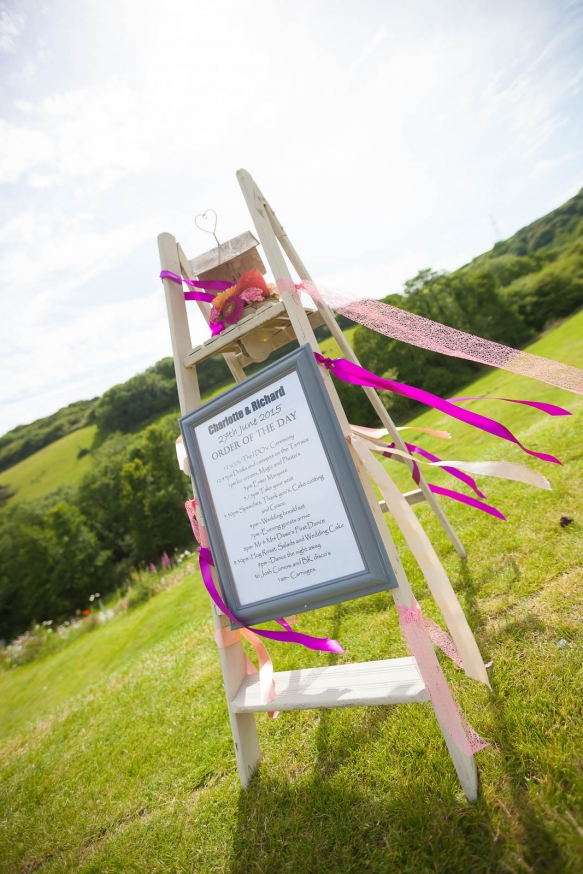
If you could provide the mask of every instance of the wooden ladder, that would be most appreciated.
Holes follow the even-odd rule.
[[[243,649],[239,639],[219,650],[220,659],[240,781],[245,788],[260,761],[261,754],[254,716],[256,712],[420,702],[430,699],[415,658],[410,657],[274,673],[276,700],[262,704],[258,676],[247,676]],[[282,343],[296,338],[300,344],[309,344],[316,353],[320,350],[313,328],[326,323],[347,359],[359,363],[329,309],[318,302],[314,310],[306,311],[297,295],[283,290],[280,302],[266,302],[236,324],[196,348],[192,348],[183,290],[178,283],[163,279],[182,416],[201,405],[196,367],[206,358],[221,352],[236,382],[246,379],[244,367],[250,361],[244,353],[244,338],[266,326],[283,333]],[[240,169],[237,176],[264,252],[274,278],[291,279],[284,252],[302,279],[311,279],[271,208],[248,173]],[[396,606],[412,606],[413,594],[386,523],[367,474],[349,442],[349,449],[397,579],[398,587],[390,590]],[[474,756],[462,753],[436,712],[440,727],[464,792],[471,802],[478,798],[478,776]],[[197,279],[191,264],[172,235],[163,232],[158,238],[161,268],[189,279]],[[466,555],[461,544],[426,482],[422,477],[418,489],[406,496],[410,504],[426,499],[460,555]],[[368,398],[398,448],[405,448],[399,433],[378,396],[372,389],[365,389]],[[350,436],[350,426],[328,371],[322,368],[321,374],[344,435]],[[211,600],[211,606],[215,630],[230,627],[227,619]],[[432,648],[432,669],[447,683]],[[210,304],[199,303],[203,315],[209,322]]]

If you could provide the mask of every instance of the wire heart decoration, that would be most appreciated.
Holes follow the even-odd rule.
[[[218,247],[220,244],[216,235],[216,231],[218,219],[216,211],[213,209],[207,209],[204,213],[198,214],[194,219],[196,227],[203,232],[213,235]],[[210,213],[214,214],[214,226],[210,229],[199,224],[199,218],[203,221],[210,221]]]

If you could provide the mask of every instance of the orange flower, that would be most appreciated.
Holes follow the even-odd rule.
[[[264,278],[257,269],[253,269],[243,274],[238,280],[236,286],[236,293],[239,294],[248,288],[259,288],[263,293],[265,297],[269,296],[270,292]]]
[[[232,286],[226,290],[216,294],[213,301],[213,305],[217,310],[222,311],[225,304],[229,298],[238,293],[236,286]]]

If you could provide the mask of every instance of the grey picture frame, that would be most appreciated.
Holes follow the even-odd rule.
[[[252,625],[368,595],[399,586],[370,507],[310,346],[304,345],[232,388],[179,419],[179,423],[204,519],[219,582],[226,604],[243,625]],[[310,586],[303,586],[296,591],[241,605],[239,600],[219,521],[213,504],[212,491],[205,468],[205,462],[196,437],[195,428],[207,420],[224,413],[280,378],[293,372],[297,373],[324,450],[327,456],[365,567],[365,571]]]

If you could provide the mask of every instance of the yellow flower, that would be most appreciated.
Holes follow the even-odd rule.
[[[228,299],[233,296],[236,292],[236,286],[233,286],[223,291],[216,294],[213,301],[213,305],[217,310],[222,311],[223,308]]]

